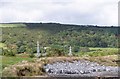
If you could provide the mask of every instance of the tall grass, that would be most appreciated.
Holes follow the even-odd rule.
[[[94,55],[94,57],[99,56],[105,56],[110,55],[114,55],[118,54],[118,48],[90,48],[90,52],[79,52],[78,55],[81,56],[89,56],[93,57]]]

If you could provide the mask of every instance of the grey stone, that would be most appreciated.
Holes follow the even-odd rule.
[[[73,74],[71,75],[75,74],[79,74],[80,76],[80,74],[85,75],[94,75],[95,74],[96,75],[97,73],[101,73],[105,72],[103,73],[107,72],[106,73],[110,72],[114,74],[114,72],[118,72],[118,68],[116,67],[106,66],[102,66],[97,63],[92,62],[88,61],[73,61],[73,63],[69,62],[57,62],[52,64],[48,64],[45,66],[44,67],[47,73],[53,73],[55,76],[55,74],[59,75],[63,74],[61,75],[65,74],[63,75],[67,74],[65,75],[69,74]]]

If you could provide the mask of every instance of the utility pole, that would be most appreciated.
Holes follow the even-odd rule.
[[[37,52],[36,57],[38,57],[39,58],[41,54],[40,55],[40,50],[39,41],[37,41]]]
[[[69,50],[69,51],[68,55],[71,56],[72,56],[72,49],[70,45]]]

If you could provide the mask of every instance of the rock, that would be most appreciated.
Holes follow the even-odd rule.
[[[92,75],[90,74],[94,75],[96,73],[98,73],[107,72],[105,73],[110,72],[114,72],[112,73],[117,72],[117,68],[115,67],[107,66],[109,67],[98,65],[100,64],[88,61],[73,61],[73,63],[69,62],[57,62],[52,64],[48,64],[44,67],[47,73],[51,73],[56,74],[57,73],[59,75],[63,74],[61,75],[74,74],[80,74],[78,75],[82,74],[85,75],[83,74],[88,75]],[[92,74],[93,72],[94,74]]]
[[[81,70],[80,73],[83,74],[85,73]]]
[[[48,73],[54,73],[53,70],[54,69],[50,69],[49,68]]]

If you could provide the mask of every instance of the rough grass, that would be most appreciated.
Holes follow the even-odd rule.
[[[6,46],[4,43],[0,43],[0,48],[2,48]]]
[[[32,75],[36,76],[39,75],[43,75],[43,73],[45,73],[42,67],[43,67],[43,65],[50,63],[59,62],[63,62],[67,61],[71,62],[75,60],[87,60],[93,62],[98,62],[99,64],[109,66],[107,65],[112,66],[118,66],[117,64],[119,63],[115,62],[119,60],[117,55],[109,55],[109,56],[93,57],[48,57],[36,58],[32,60],[32,62],[28,60],[30,62],[24,62],[22,61],[14,65],[12,65],[4,69],[4,73],[2,74],[6,75],[11,76],[9,75],[16,76],[34,76]],[[16,60],[16,59],[17,58],[13,59]],[[13,73],[10,72],[12,71]]]
[[[37,58],[32,61],[33,62],[29,61],[30,62],[26,61],[22,61],[16,64],[12,65],[8,67],[5,67],[3,71],[3,76],[38,76],[45,75],[45,70],[44,72],[43,66],[49,63],[59,62],[63,62],[67,61],[71,62],[75,60],[77,61],[78,60],[87,60],[92,62],[96,62],[102,65],[111,66],[118,66],[116,61],[117,61],[119,60],[117,55],[109,55],[109,56],[93,57],[47,57]]]
[[[109,55],[107,56],[103,56],[95,57],[91,57],[87,60],[94,62],[96,62],[102,65],[109,66],[119,66],[119,64],[120,62],[117,61],[120,61],[120,59],[119,60],[118,55]]]
[[[90,48],[90,52],[80,52],[79,51],[78,56],[89,56],[93,57],[102,56],[113,55],[117,55],[118,54],[118,50],[120,49],[116,48]]]
[[[3,76],[7,77],[6,76],[10,77],[23,76],[30,76],[43,75],[45,72],[43,68],[44,62],[45,61],[36,61],[32,62],[28,61],[30,62],[23,60],[25,61],[22,61],[16,64],[12,65],[8,67],[6,67],[3,69],[2,76]]]
[[[42,58],[39,60],[43,60],[47,63],[61,62],[63,62],[67,61],[71,62],[75,60],[87,60],[92,62],[96,62],[102,65],[111,66],[119,66],[117,61],[119,61],[120,59],[119,60],[118,55],[109,55],[107,56],[92,57],[50,57]]]
[[[77,58],[87,58],[87,59],[95,57],[94,58],[96,59],[103,56],[107,56],[110,55],[108,56],[112,55],[113,57],[111,59],[115,57],[113,56],[117,56],[118,50],[117,48],[90,48],[90,52],[87,52],[83,53],[85,52],[81,53],[82,52],[78,53],[78,57]],[[18,54],[14,57],[10,57],[2,56],[2,62],[3,68],[7,66],[15,64],[24,60],[30,61],[34,60],[34,58],[30,58],[29,55],[25,54]],[[70,59],[75,58],[76,59],[76,57],[70,57],[72,58],[66,57],[65,57],[65,61],[67,58]],[[59,57],[57,57],[57,60],[60,60],[59,59]],[[52,61],[56,61],[56,60],[52,60]],[[109,60],[108,58],[106,61]],[[47,60],[49,58],[48,56]],[[54,57],[49,57],[52,58]],[[62,57],[63,58],[64,60],[64,57]],[[102,62],[102,59],[101,60]]]
[[[25,57],[20,56],[22,57],[18,56],[14,57],[9,57],[3,56],[2,59],[2,68],[4,68],[10,65],[11,65],[15,64],[24,60],[31,61],[34,59],[27,57],[23,56]],[[0,61],[0,63],[1,63],[1,62]]]
[[[116,56],[116,60],[113,61],[118,61],[117,60],[117,56],[118,50],[117,48],[90,48],[90,52],[87,52],[83,53],[85,52],[81,53],[82,52],[78,53],[78,57],[69,57],[71,58],[67,57],[62,57],[63,61],[65,58],[65,60],[70,59],[70,60],[75,58],[76,59],[82,59],[80,58],[84,59],[85,58],[90,60],[94,60],[100,62],[107,62],[111,64],[113,64],[107,61],[111,61],[112,63],[112,60],[109,60],[115,58]],[[3,56],[2,58],[2,62],[3,68],[8,66],[11,65],[15,64],[24,60],[31,61],[35,60],[33,59],[35,58],[30,58],[29,55],[25,54],[18,54],[14,57],[9,57]],[[108,59],[101,59],[104,57],[102,56],[107,57],[107,56],[110,57],[108,56],[112,57]],[[56,59],[57,58],[57,60],[58,60],[62,60],[58,57],[55,57],[54,57]],[[51,60],[48,58],[53,58],[53,57],[49,57],[45,59]],[[55,60],[53,60],[51,61],[57,61]],[[109,56],[112,55],[113,57]]]
[[[0,43],[0,47],[3,47],[4,44],[2,43]]]
[[[23,24],[0,24],[0,27],[25,27],[27,25]]]
[[[6,76],[34,76],[43,75],[45,73],[43,69],[43,65],[50,63],[59,62],[63,62],[67,61],[71,62],[75,60],[87,60],[92,62],[96,62],[102,65],[111,66],[120,66],[117,64],[120,64],[120,58],[119,60],[117,53],[118,55],[118,49],[116,48],[90,48],[90,52],[86,52],[82,54],[84,55],[80,55],[82,53],[80,53],[79,52],[79,56],[75,57],[64,57],[66,56],[60,57],[50,57],[34,58],[28,58],[30,57],[26,54],[20,54],[15,56],[17,57],[9,57],[3,56],[2,58],[2,62],[1,62],[4,69],[3,70],[4,72],[2,73]],[[23,61],[27,61],[28,62],[23,62]],[[12,74],[11,72],[12,70]]]
[[[2,62],[1,64],[2,60],[2,57],[0,55],[0,78],[2,75]]]

